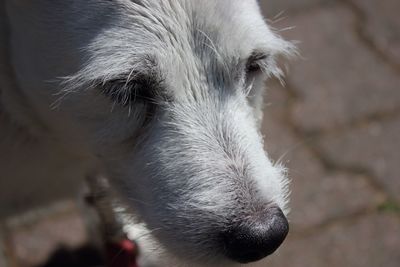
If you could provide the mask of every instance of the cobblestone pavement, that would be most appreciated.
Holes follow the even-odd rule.
[[[400,59],[400,16],[394,13],[400,10],[400,0],[343,0],[339,1],[317,0],[263,0],[261,5],[277,30],[295,26],[280,33],[290,40],[297,40],[301,56],[291,65],[285,88],[273,83],[268,86],[267,97],[268,106],[265,111],[264,132],[266,136],[266,146],[275,159],[286,153],[283,160],[288,166],[292,180],[291,215],[291,232],[287,241],[278,252],[258,266],[285,267],[336,267],[343,266],[359,267],[400,266]],[[286,12],[274,18],[282,9]]]
[[[263,130],[266,137],[266,148],[275,160],[281,159],[289,168],[292,181],[291,214],[291,231],[288,239],[278,252],[256,266],[285,267],[382,267],[400,267],[400,146],[400,29],[400,0],[261,0],[261,5],[274,28],[286,30],[280,32],[286,39],[299,41],[300,57],[291,64],[285,88],[273,81],[269,85]],[[15,226],[0,230],[0,235],[5,241],[0,247],[0,267],[7,260],[10,266],[30,267],[44,259],[58,243],[76,247],[86,239],[83,223],[73,205],[69,204],[41,221],[20,227]]]

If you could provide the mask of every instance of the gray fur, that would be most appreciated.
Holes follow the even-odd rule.
[[[17,87],[1,86],[4,95],[22,94],[31,106],[28,114],[16,105],[5,110],[15,122],[28,129],[35,128],[33,135],[39,139],[49,138],[59,145],[68,156],[85,163],[80,167],[83,173],[100,172],[107,176],[135,217],[146,225],[161,248],[181,262],[227,264],[213,234],[224,229],[252,213],[277,205],[287,212],[287,180],[283,167],[274,165],[263,150],[263,140],[259,131],[262,111],[262,93],[265,77],[283,75],[275,62],[277,56],[293,53],[293,46],[274,34],[266,25],[255,0],[126,0],[50,1],[6,0],[10,37],[9,44],[10,60]],[[247,60],[256,54],[266,55],[258,62],[261,72],[246,74]],[[8,106],[9,98],[3,96],[2,107]],[[8,75],[2,74],[3,81],[13,79]]]

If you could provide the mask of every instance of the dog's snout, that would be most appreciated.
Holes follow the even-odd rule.
[[[224,243],[227,255],[231,259],[240,263],[247,263],[259,260],[273,253],[282,243],[288,234],[289,228],[288,222],[281,209],[274,207],[259,215],[255,216],[249,218],[238,226],[234,227],[224,234]]]

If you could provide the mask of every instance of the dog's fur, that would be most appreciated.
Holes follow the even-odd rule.
[[[227,264],[212,235],[254,212],[275,205],[287,212],[287,181],[282,167],[273,165],[264,151],[260,127],[264,80],[269,76],[280,76],[281,72],[274,62],[277,56],[292,53],[293,46],[276,36],[266,25],[255,0],[85,0],[7,0],[2,2],[1,13],[0,87],[1,91],[0,172],[1,212],[3,216],[29,206],[75,192],[85,175],[100,173],[106,175],[135,216],[150,229],[158,245],[183,262]]]

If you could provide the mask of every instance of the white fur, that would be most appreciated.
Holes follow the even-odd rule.
[[[276,56],[290,54],[294,48],[274,34],[265,24],[255,0],[125,0],[51,1],[7,0],[2,8],[2,25],[7,25],[1,32],[1,118],[0,169],[2,177],[0,192],[10,190],[2,210],[9,214],[11,203],[17,199],[32,198],[34,203],[73,192],[85,175],[96,172],[103,172],[119,192],[128,209],[125,219],[128,227],[132,223],[131,213],[147,232],[145,244],[179,263],[229,265],[221,254],[212,235],[254,211],[276,205],[287,211],[287,181],[283,168],[274,165],[263,150],[263,141],[259,129],[261,119],[263,80],[270,75],[280,76],[281,72],[275,63]],[[136,100],[129,94],[132,84],[145,76],[144,83],[155,79],[156,98],[152,117],[146,121],[145,116],[152,104]],[[263,72],[246,78],[244,71],[245,62],[254,52],[262,52],[269,56],[261,63]],[[117,90],[122,103],[105,94],[106,89]],[[31,183],[27,190],[20,187]]]

